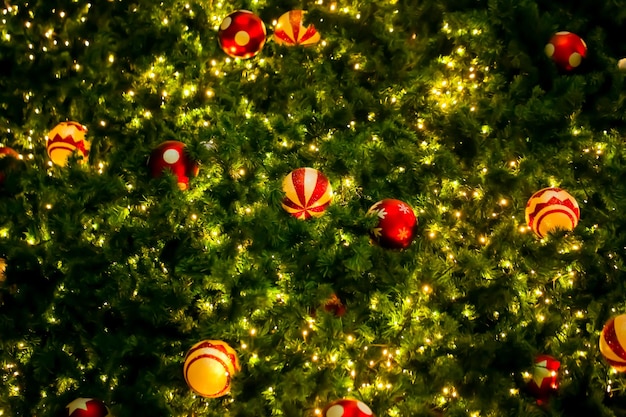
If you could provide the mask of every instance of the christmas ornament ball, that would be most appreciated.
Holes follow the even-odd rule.
[[[599,345],[600,351],[606,362],[619,372],[626,372],[626,314],[622,314],[611,318],[605,323],[600,336]]]
[[[385,248],[396,249],[402,249],[407,247],[412,243],[417,231],[417,220],[411,207],[405,202],[395,199],[384,199],[374,204],[368,211],[367,214],[377,216],[379,220],[377,225],[370,231],[370,235],[381,246]]]
[[[167,141],[162,143],[151,152],[148,163],[151,174],[154,178],[160,177],[164,172],[169,171],[177,178],[177,185],[182,190],[188,189],[190,177],[196,177],[199,171],[199,165],[189,157],[185,151],[185,144],[178,141]]]
[[[539,403],[545,402],[558,388],[558,371],[560,367],[560,362],[550,355],[543,354],[537,356],[534,361],[533,372],[530,380],[528,383],[528,389],[537,399]]]
[[[586,57],[587,47],[583,39],[573,33],[565,31],[561,31],[553,35],[548,43],[545,47],[545,54],[549,57],[556,63],[558,67],[569,72],[581,64],[582,59]]]
[[[241,58],[245,59],[250,58],[258,54],[264,46],[266,39],[266,29],[262,20],[252,12],[245,10],[238,10],[230,14],[223,19],[218,32],[218,39],[220,46],[225,53],[234,58]]]
[[[333,293],[326,301],[324,304],[324,311],[331,313],[336,317],[340,317],[344,316],[347,311],[347,307],[343,303],[341,299],[335,294]]]
[[[79,123],[71,121],[58,123],[48,134],[46,140],[46,144],[47,152],[51,161],[56,164],[61,166],[65,166],[69,158],[74,152],[81,156],[80,162],[86,162],[89,154],[90,146],[90,142],[86,140],[87,128]]]
[[[527,203],[525,210],[525,217],[527,225],[538,237],[543,238],[549,233],[558,230],[565,230],[572,231],[577,225],[580,218],[580,209],[576,200],[566,191],[556,187],[549,187],[540,190],[533,194]]]
[[[305,26],[304,17],[307,11],[299,10],[293,10],[283,14],[279,18],[275,27],[273,40],[278,44],[292,46],[297,45],[306,46],[310,46],[318,43],[321,37],[313,25]]]
[[[20,161],[20,155],[13,149],[9,147],[4,146],[0,148],[0,185],[4,184],[5,179],[11,172],[16,170]]]
[[[204,340],[193,345],[188,352],[184,361],[184,377],[187,384],[190,388],[200,396],[208,398],[216,398],[230,393],[232,375],[240,370],[239,362],[235,350],[225,342],[217,340]]]
[[[355,399],[339,399],[327,405],[322,412],[322,417],[374,417],[374,414],[370,408],[364,403]]]
[[[293,216],[299,219],[304,220],[314,217],[320,217],[325,211],[330,204],[332,199],[332,188],[330,183],[326,176],[316,169],[306,167],[296,169],[292,171],[283,179],[282,186],[284,197],[282,203],[282,207]]]
[[[77,398],[65,407],[65,412],[61,415],[69,417],[113,417],[108,408],[102,401],[92,398]]]

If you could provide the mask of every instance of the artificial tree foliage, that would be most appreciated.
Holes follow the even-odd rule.
[[[325,405],[342,397],[359,398],[379,416],[626,416],[625,377],[605,363],[597,345],[604,322],[625,311],[626,170],[624,73],[617,66],[626,53],[622,38],[626,12],[623,2],[499,0],[481,1],[388,0],[332,1],[105,0],[5,1],[2,9],[0,27],[0,142],[22,154],[19,163],[0,166],[5,176],[0,193],[0,257],[7,263],[0,285],[0,416],[66,416],[65,405],[78,397],[96,397],[107,403],[115,416],[287,416],[319,416]],[[202,339],[224,340],[237,350],[242,370],[233,376],[231,394],[214,400],[197,396],[186,386],[182,370],[186,350]],[[540,240],[527,228],[523,210],[532,193],[550,185],[568,190],[581,206],[581,221],[573,231],[558,231]],[[335,193],[324,216],[301,222],[281,209],[283,177],[299,167],[313,167],[328,176]],[[405,250],[388,250],[374,243],[369,232],[376,222],[366,211],[384,197],[402,200],[412,207],[419,221],[416,240]],[[234,60],[221,50],[217,37],[221,19],[239,8],[254,11],[265,23],[269,38],[257,57]],[[201,168],[186,191],[179,190],[172,174],[153,179],[147,165],[151,150],[166,140],[180,140]],[[92,147],[86,165],[74,155],[65,168],[48,163],[45,136],[59,122],[71,120],[85,124]],[[307,9],[306,19],[322,34],[322,41],[313,47],[283,46],[271,41],[275,20],[290,9]],[[544,54],[544,46],[556,31],[571,31],[585,39],[589,51],[581,66],[570,72],[561,70]],[[559,389],[541,407],[526,388],[536,355],[549,354],[561,362]],[[324,305],[335,294],[345,306],[345,315]]]

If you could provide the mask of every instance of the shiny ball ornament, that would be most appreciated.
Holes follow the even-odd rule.
[[[574,197],[564,190],[554,187],[548,187],[534,193],[528,201],[525,210],[525,218],[528,226],[538,237],[543,238],[549,233],[558,230],[563,230],[572,231],[577,225],[580,218],[580,209]]]
[[[402,249],[406,248],[412,243],[417,231],[417,220],[413,211],[409,205],[402,201],[394,199],[385,199],[376,203],[368,210],[367,214],[377,216],[379,220],[377,225],[370,231],[370,236],[382,247],[392,249]]]
[[[214,340],[204,340],[191,347],[186,356],[184,362],[184,377],[187,384],[194,392],[203,397],[210,398],[215,398],[223,396],[229,393],[231,388],[231,380],[233,375],[240,370],[239,362],[235,350],[226,343],[222,341]]]
[[[48,134],[46,140],[46,145],[48,156],[53,163],[60,166],[65,166],[70,156],[75,153],[83,158],[78,160],[82,163],[87,162],[90,148],[90,142],[86,140],[87,128],[79,123],[71,121],[66,122],[62,122],[55,126]]]
[[[9,147],[0,147],[0,185],[4,184],[6,177],[12,172],[17,169],[18,165],[21,161],[20,156],[15,150]]]
[[[313,25],[304,26],[304,16],[306,12],[302,10],[293,10],[281,15],[275,27],[273,40],[278,44],[292,46],[296,45],[307,46],[311,46],[319,42],[321,37]]]
[[[606,362],[619,372],[626,372],[626,314],[622,314],[611,318],[605,323],[601,333],[599,343],[600,351]]]
[[[549,398],[553,394],[557,391],[559,386],[558,379],[558,371],[561,363],[552,356],[543,354],[536,357],[534,363],[532,375],[528,385],[529,392],[536,397],[539,404],[545,403]]]
[[[258,54],[264,46],[266,39],[266,29],[262,20],[257,16],[251,12],[246,10],[239,10],[230,14],[223,19],[218,32],[218,41],[223,51],[230,56],[234,58],[241,58],[245,59],[250,58]]]
[[[108,408],[102,401],[92,398],[77,398],[66,406],[63,416],[72,417],[113,417]]]
[[[336,317],[343,317],[347,311],[346,307],[341,300],[336,294],[332,294],[326,301],[324,305],[324,311],[331,313]]]
[[[358,400],[352,399],[340,399],[329,404],[322,410],[322,417],[373,417],[375,416],[371,409],[364,403]]]
[[[562,31],[553,35],[549,42],[545,47],[545,54],[552,59],[560,69],[570,71],[578,67],[586,56],[587,51],[587,47],[582,38],[572,32]]]
[[[185,151],[185,144],[178,141],[168,141],[161,143],[151,154],[148,163],[151,174],[154,178],[160,177],[164,172],[169,171],[176,177],[179,189],[184,190],[188,190],[190,177],[196,177],[199,171],[199,165],[189,157]]]
[[[298,168],[289,173],[284,179],[282,184],[282,188],[285,195],[282,202],[282,207],[293,216],[299,219],[304,220],[314,217],[320,217],[325,211],[330,204],[332,199],[332,188],[330,183],[326,176],[316,169],[310,168]]]

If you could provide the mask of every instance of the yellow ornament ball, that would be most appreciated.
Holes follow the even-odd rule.
[[[216,398],[228,394],[231,387],[231,377],[240,370],[240,365],[235,350],[225,342],[216,340],[204,340],[192,346],[185,357],[184,366],[184,375],[186,383],[194,392],[203,397],[210,398]]]
[[[574,197],[564,190],[556,187],[548,187],[534,193],[528,201],[525,210],[525,218],[529,228],[539,237],[543,238],[549,233],[560,230],[572,231],[577,225],[580,219],[580,209],[577,202]]]
[[[70,156],[75,152],[82,157],[81,162],[87,162],[90,148],[90,142],[86,140],[87,128],[79,123],[71,121],[66,122],[62,122],[55,126],[48,134],[46,140],[46,146],[49,157],[53,163],[61,166],[65,166]]]

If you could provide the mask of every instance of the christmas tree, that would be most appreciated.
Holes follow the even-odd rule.
[[[626,8],[623,2],[500,0],[481,1],[423,0],[273,1],[169,0],[31,1],[5,0],[0,23],[0,150],[0,256],[4,270],[0,284],[0,416],[86,416],[87,398],[100,399],[114,416],[186,417],[493,416],[626,416],[623,336],[626,232],[626,99],[623,67]],[[361,401],[328,408],[341,398]]]

